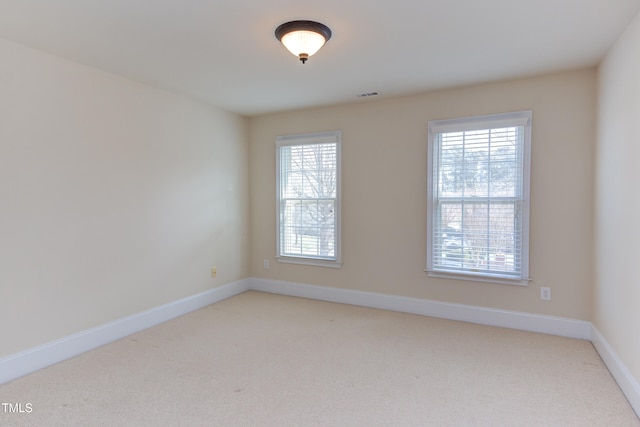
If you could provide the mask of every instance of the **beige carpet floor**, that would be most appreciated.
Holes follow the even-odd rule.
[[[254,292],[247,292],[0,386],[0,401],[30,403],[33,411],[21,414],[0,413],[0,425],[5,426],[601,426],[640,426],[640,422],[589,341],[585,341],[351,306]]]

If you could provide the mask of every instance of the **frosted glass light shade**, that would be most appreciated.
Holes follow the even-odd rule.
[[[320,23],[312,21],[292,21],[281,25],[275,30],[275,35],[291,53],[298,57],[304,64],[308,58],[317,52],[331,37],[331,30],[326,26]]]
[[[325,40],[323,36],[314,32],[301,30],[303,31],[296,31],[288,33],[282,37],[281,41],[286,48],[293,54],[298,57],[302,54],[306,54],[311,57],[314,54],[325,44]]]

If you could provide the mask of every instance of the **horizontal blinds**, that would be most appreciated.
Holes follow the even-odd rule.
[[[337,131],[332,131],[330,132],[323,132],[308,134],[302,134],[278,136],[276,139],[276,144],[278,147],[282,146],[308,144],[315,144],[338,143],[341,137],[341,132]]]
[[[522,238],[521,211],[523,204],[523,161],[524,127],[519,125],[503,127],[504,122],[498,121],[496,127],[482,129],[460,130],[437,133],[434,138],[435,170],[433,194],[432,259],[433,269],[461,273],[478,272],[501,277],[522,277]]]
[[[507,113],[495,115],[445,120],[439,120],[430,122],[430,131],[437,133],[443,133],[459,131],[465,131],[502,128],[515,126],[520,127],[525,127],[529,125],[531,118],[529,114],[524,114],[521,112]]]

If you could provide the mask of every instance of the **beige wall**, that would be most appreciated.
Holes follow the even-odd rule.
[[[248,276],[249,269],[248,208],[248,120],[190,100],[1,40],[0,41],[0,259],[0,322],[2,326],[1,357]],[[210,266],[218,266],[218,279],[210,278]]]
[[[599,100],[596,181],[596,234],[595,255],[597,262],[595,286],[595,298],[594,323],[636,379],[640,381],[640,281],[637,270],[640,259],[640,130],[640,79],[640,15],[638,15],[608,54],[599,69]]]
[[[252,231],[251,276],[398,295],[590,320],[591,314],[593,265],[592,252],[593,228],[593,175],[596,103],[596,70],[588,69],[533,78],[423,94],[390,100],[375,100],[345,105],[261,116],[250,120],[251,222]],[[528,287],[429,278],[425,272],[427,120],[515,111],[533,109],[530,274],[533,280]],[[275,139],[278,135],[341,129],[343,141],[342,190],[343,212],[343,269],[336,269],[279,263],[274,259],[276,247],[275,160]],[[552,287],[552,301],[544,302],[539,299],[539,286]],[[270,259],[271,269],[263,269],[263,259]]]

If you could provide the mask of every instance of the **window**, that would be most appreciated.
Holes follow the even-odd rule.
[[[278,221],[277,253],[278,261],[325,266],[341,267],[340,240],[340,165],[341,131],[321,133],[281,136],[276,139],[277,153],[277,175]]]
[[[531,118],[531,111],[429,122],[428,151],[427,271],[432,276],[518,284],[527,284],[528,277],[529,185]]]

